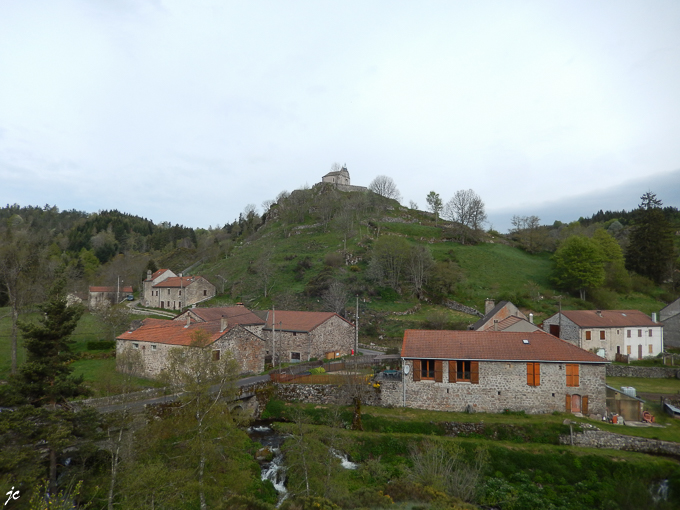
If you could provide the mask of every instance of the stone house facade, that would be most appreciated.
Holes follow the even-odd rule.
[[[132,294],[133,290],[131,286],[118,287],[108,286],[89,286],[88,307],[91,310],[106,302],[112,305],[123,301],[128,294]]]
[[[350,354],[354,348],[355,336],[355,325],[335,313],[329,312],[283,311],[276,310],[266,312],[266,324],[263,329],[262,334],[267,344],[268,355],[272,356],[272,363],[287,362],[308,361],[312,358],[332,358]]]
[[[117,370],[123,371],[124,355],[128,350],[140,352],[140,364],[132,369],[135,375],[147,378],[157,378],[168,364],[168,355],[172,349],[207,349],[211,351],[213,360],[220,360],[229,350],[240,365],[241,373],[258,373],[264,371],[265,345],[264,340],[237,323],[230,324],[227,319],[207,322],[191,322],[190,318],[181,321],[146,318],[139,328],[124,333],[116,339]],[[203,332],[207,336],[206,347],[197,347],[192,345],[197,331]]]
[[[485,315],[475,323],[468,328],[477,331],[485,331],[489,330],[498,331],[505,331],[528,332],[540,330],[540,328],[533,323],[533,317],[531,313],[529,318],[523,313],[512,303],[508,301],[501,301],[496,305],[494,300],[487,299],[485,303]]]
[[[334,185],[339,191],[354,192],[360,192],[367,191],[368,188],[361,186],[355,186],[351,185],[350,176],[345,164],[343,167],[338,171],[332,171],[323,176],[321,182]]]
[[[505,410],[544,413],[556,411],[580,412],[586,414],[604,414],[606,409],[606,360],[541,331],[533,332],[471,331],[438,331],[406,330],[402,348],[403,382],[383,386],[382,390],[384,402],[407,407],[454,412],[473,411],[498,413]]]
[[[165,272],[156,278],[149,274],[144,282],[144,296],[143,301],[145,306],[168,309],[179,310],[185,307],[193,305],[212,298],[216,293],[216,287],[202,276],[171,276],[172,272],[168,270],[159,270]]]
[[[680,347],[680,299],[678,299],[668,305],[661,310],[659,314],[659,318],[664,327],[664,344],[673,347]]]
[[[543,321],[543,330],[564,340],[568,341],[581,348],[599,354],[609,360],[614,360],[617,354],[629,355],[629,359],[635,360],[658,355],[663,351],[664,341],[664,328],[662,323],[657,322],[645,314],[637,310],[571,310],[562,312],[561,319],[559,313]]]
[[[177,276],[175,273],[168,269],[160,269],[153,273],[149,270],[147,270],[147,277],[142,283],[142,297],[141,301],[144,306],[150,306],[151,297],[156,293],[151,289],[154,285],[168,278]]]

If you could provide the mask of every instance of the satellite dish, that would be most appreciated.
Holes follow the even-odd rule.
[[[410,367],[411,369],[410,365],[405,365],[403,371],[404,369],[404,372],[407,376],[410,372]]]

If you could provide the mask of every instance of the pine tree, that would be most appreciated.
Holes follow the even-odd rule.
[[[630,244],[626,257],[626,265],[628,269],[647,277],[659,284],[668,276],[674,256],[674,251],[671,225],[661,208],[662,203],[653,192],[647,192],[641,198],[642,202],[636,212],[634,228],[630,236]]]
[[[22,331],[28,360],[20,368],[16,383],[19,393],[31,404],[35,406],[50,405],[53,409],[68,399],[86,393],[86,389],[82,385],[83,377],[73,377],[70,363],[75,357],[70,348],[73,343],[70,336],[76,327],[83,312],[81,306],[68,306],[63,291],[63,282],[59,282],[53,289],[49,300],[38,307],[43,315],[37,323],[20,323],[18,328]]]

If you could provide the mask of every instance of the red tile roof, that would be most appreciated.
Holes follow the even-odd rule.
[[[89,292],[104,292],[113,293],[117,292],[117,287],[107,286],[89,286]],[[120,288],[120,293],[132,293],[133,291],[132,286],[125,286]]]
[[[243,306],[234,306],[230,307],[221,307],[193,308],[188,310],[173,320],[186,320],[186,315],[190,312],[207,322],[220,320],[224,314],[229,323],[244,325],[264,325],[265,321]]]
[[[142,326],[133,331],[127,331],[116,338],[120,340],[156,343],[183,346],[189,346],[193,341],[193,335],[197,331],[202,330],[208,334],[208,345],[217,340],[225,334],[237,324],[229,324],[225,331],[220,332],[220,321],[201,323],[195,322],[186,327],[186,322],[148,318],[143,320]]]
[[[309,332],[325,322],[335,316],[353,326],[353,324],[335,313],[331,312],[286,311],[275,310],[276,330],[292,331],[299,332]],[[264,329],[268,330],[272,329],[272,312],[269,311],[267,317],[266,325]]]
[[[405,330],[402,350],[402,358],[473,360],[576,362],[595,363],[608,363],[607,360],[542,331],[530,332],[480,331],[457,331]]]
[[[564,316],[568,318],[581,327],[590,327],[595,328],[600,327],[605,328],[635,326],[661,326],[661,324],[653,322],[650,317],[638,310],[603,310],[599,311],[599,316],[597,310],[568,310],[562,312]]]
[[[192,283],[203,277],[200,276],[188,276],[186,277],[170,277],[154,285],[153,284],[153,288],[184,288],[188,286]]]
[[[160,269],[158,270],[152,274],[150,280],[153,280],[167,271],[171,271],[168,269]],[[145,281],[149,281],[148,279]]]

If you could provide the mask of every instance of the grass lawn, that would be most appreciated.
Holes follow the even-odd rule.
[[[84,376],[85,385],[92,390],[94,397],[102,397],[120,393],[127,387],[128,391],[137,391],[154,387],[160,387],[163,385],[156,381],[133,377],[129,379],[124,375],[115,371],[116,363],[115,358],[106,358],[104,359],[92,359],[75,361],[72,365],[74,369],[73,374],[77,376],[82,375]]]
[[[619,389],[623,386],[631,386],[635,388],[638,393],[676,394],[680,392],[680,380],[672,378],[645,378],[623,377],[607,377],[607,384],[615,388]]]

